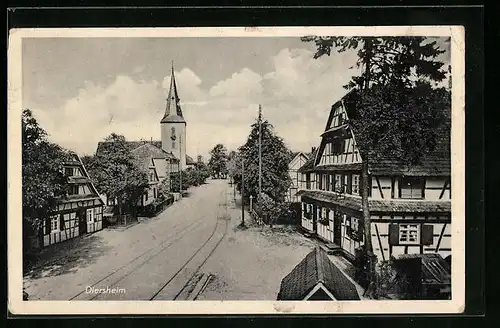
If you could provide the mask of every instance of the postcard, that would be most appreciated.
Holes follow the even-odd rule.
[[[461,313],[465,305],[465,34],[462,26],[353,26],[349,27],[114,28],[20,29],[10,31],[8,53],[8,305],[12,314],[124,314],[374,314]]]

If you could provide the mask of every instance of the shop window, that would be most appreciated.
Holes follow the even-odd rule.
[[[404,177],[400,179],[400,198],[407,199],[423,199],[423,191],[424,181],[422,178],[408,177]]]

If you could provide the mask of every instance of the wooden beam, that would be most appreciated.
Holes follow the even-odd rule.
[[[449,181],[448,179],[447,179],[444,184],[440,194],[439,199],[442,199],[447,188]]]
[[[444,234],[447,224],[448,223],[444,223],[443,226],[442,230],[441,230],[440,234],[435,250],[436,254],[438,252],[442,238]]]
[[[374,224],[377,237],[379,245],[379,246],[382,256],[383,261],[385,261],[385,259],[384,250],[382,245],[380,236],[377,224]]]
[[[384,199],[383,191],[382,190],[379,180],[377,176],[375,176],[375,177],[379,191],[382,199]]]

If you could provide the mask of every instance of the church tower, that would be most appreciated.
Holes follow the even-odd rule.
[[[160,123],[161,127],[161,139],[162,149],[167,152],[171,152],[176,158],[180,159],[180,166],[183,171],[186,167],[186,128],[187,124],[183,116],[175,80],[173,63],[172,61],[171,80],[166,106],[165,114]]]

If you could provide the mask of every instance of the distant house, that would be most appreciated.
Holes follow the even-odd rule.
[[[148,176],[148,181],[149,187],[138,201],[138,206],[145,206],[151,203],[159,196],[158,189],[159,183],[163,181],[169,187],[170,175],[171,172],[177,172],[179,168],[179,160],[172,154],[167,152],[158,147],[158,142],[138,141],[126,141],[126,147],[134,157],[138,165]],[[108,142],[99,142],[96,154],[104,151],[111,144]],[[108,206],[116,205],[116,199],[109,199],[108,197],[106,201]]]
[[[301,187],[301,174],[298,172],[299,168],[303,166],[308,159],[307,155],[301,152],[297,152],[292,154],[292,159],[289,164],[289,173],[292,183],[288,190],[288,191],[285,197],[285,202],[296,203],[300,202],[300,198],[296,194]]]
[[[197,162],[193,160],[193,158],[187,155],[186,156],[186,168],[195,168],[197,164]]]
[[[282,279],[279,293],[276,300],[283,301],[316,300],[325,301],[336,300],[340,301],[361,300],[355,286],[333,262],[329,259],[325,251],[317,247],[312,251],[286,276]]]
[[[67,197],[60,199],[51,215],[42,222],[42,228],[40,232],[41,245],[46,246],[64,241],[82,235],[95,232],[102,229],[102,216],[104,203],[98,194],[84,166],[79,157],[75,154],[70,154],[69,158],[63,163],[63,173],[68,179],[68,192]]]
[[[436,253],[444,257],[451,255],[451,172],[449,122],[440,129],[441,134],[435,150],[423,156],[419,164],[410,166],[403,163],[397,158],[381,158],[369,162],[369,201],[373,249],[379,260],[386,260],[401,254],[417,254]],[[364,246],[363,217],[361,199],[361,174],[362,158],[359,150],[366,146],[356,138],[356,133],[349,122],[350,117],[356,114],[356,92],[350,92],[332,106],[319,147],[306,164],[299,170],[306,188],[298,193],[301,198],[302,208],[302,227],[309,232],[330,243],[336,244],[348,259],[354,260],[357,250]]]

